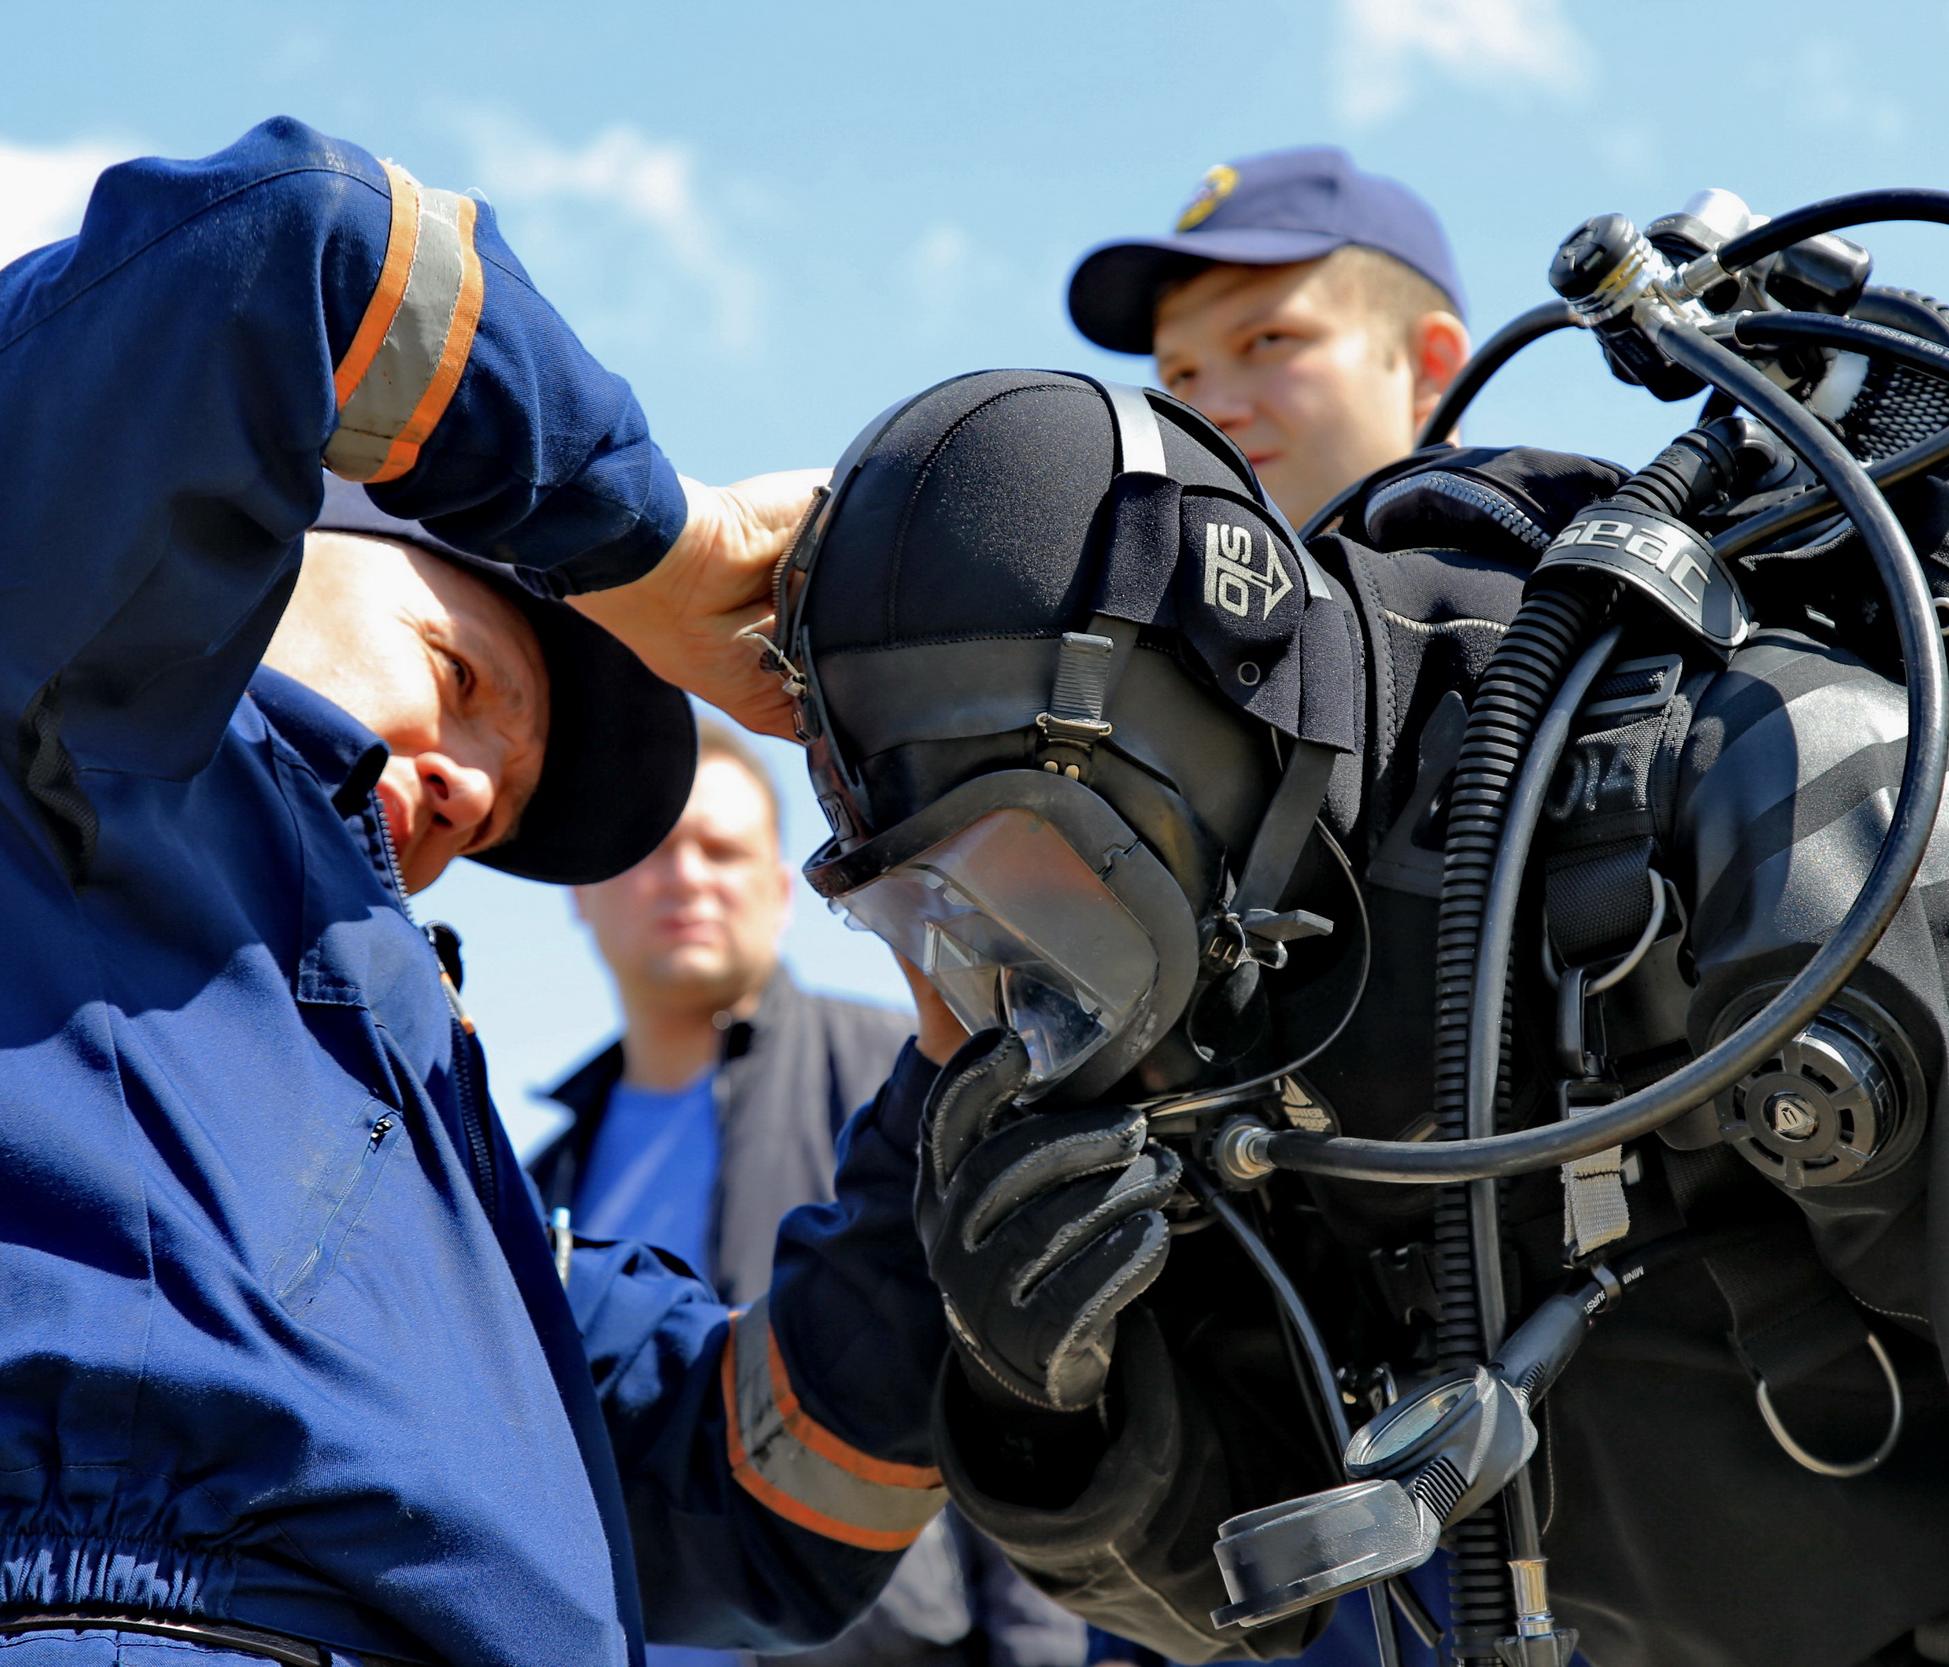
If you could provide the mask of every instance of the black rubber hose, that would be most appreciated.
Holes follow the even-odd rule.
[[[1949,744],[1943,646],[1922,571],[1897,520],[1858,464],[1822,426],[1765,376],[1687,324],[1659,325],[1657,341],[1671,359],[1732,396],[1791,445],[1829,487],[1862,534],[1894,609],[1907,678],[1908,747],[1889,828],[1866,880],[1844,919],[1796,976],[1761,1011],[1726,1038],[1664,1079],[1576,1119],[1474,1140],[1417,1144],[1279,1132],[1268,1142],[1267,1157],[1282,1167],[1401,1184],[1500,1178],[1551,1168],[1645,1134],[1723,1091],[1771,1055],[1818,1012],[1869,954],[1892,922],[1925,855],[1941,797]]]
[[[1494,1133],[1503,1061],[1508,979],[1519,900],[1528,857],[1555,769],[1566,747],[1575,715],[1620,642],[1622,627],[1606,627],[1569,670],[1538,727],[1511,794],[1488,889],[1477,948],[1468,1034],[1467,1126],[1471,1137]],[[1476,1203],[1475,1220],[1493,1230],[1476,1234],[1476,1254],[1486,1351],[1498,1349],[1507,1330],[1507,1311],[1500,1278],[1500,1234],[1493,1207],[1496,1181],[1469,1182]]]
[[[1918,220],[1949,224],[1949,192],[1924,188],[1886,188],[1832,197],[1784,213],[1726,243],[1717,252],[1718,266],[1730,273],[1808,238],[1859,225],[1897,220]]]
[[[1476,690],[1451,788],[1437,933],[1434,1112],[1439,1140],[1463,1141],[1473,1134],[1469,1090],[1469,1042],[1477,959],[1489,882],[1504,835],[1509,786],[1568,665],[1615,592],[1615,583],[1570,571],[1544,576],[1522,605]],[[1441,1372],[1477,1366],[1491,1351],[1488,1309],[1503,1310],[1495,1183],[1476,1188],[1445,1186],[1434,1201],[1431,1268],[1438,1302],[1436,1365]],[[1514,1632],[1513,1598],[1506,1571],[1512,1542],[1501,1506],[1493,1504],[1471,1514],[1451,1530],[1451,1628],[1460,1667],[1495,1667],[1496,1639]],[[1502,1083],[1493,1076],[1484,1114],[1492,1131]],[[1503,979],[1495,978],[1492,1006],[1501,1025]]]
[[[1507,1051],[1502,1045],[1516,894],[1547,784],[1581,698],[1618,642],[1615,628],[1569,673],[1576,695],[1564,709],[1565,668],[1617,591],[1616,583],[1568,571],[1533,590],[1492,659],[1474,699],[1451,791],[1437,947],[1434,1109],[1438,1134],[1450,1140],[1491,1137],[1508,1102]],[[1441,1191],[1433,1207],[1433,1273],[1439,1304],[1436,1344],[1439,1369],[1471,1368],[1500,1346],[1506,1323],[1497,1181],[1485,1180]],[[1456,1528],[1451,1580],[1458,1658],[1494,1666],[1496,1639],[1514,1630],[1514,1611],[1505,1573],[1509,1557],[1540,1554],[1535,1505],[1527,1471],[1520,1471],[1497,1506],[1479,1511]],[[1612,501],[1680,518],[1733,479],[1735,453],[1716,433],[1701,430],[1681,437],[1617,490]],[[1545,706],[1559,719],[1557,734],[1544,734]],[[1530,794],[1510,794],[1519,770]]]
[[[1503,832],[1508,789],[1545,709],[1615,585],[1581,575],[1552,583],[1547,579],[1527,599],[1491,660],[1474,697],[1451,787],[1436,952],[1433,1110],[1438,1141],[1457,1144],[1470,1139],[1469,1037],[1472,994],[1486,898]],[[1436,1201],[1435,1283],[1446,1299],[1436,1340],[1437,1366],[1444,1370],[1477,1364],[1486,1356],[1486,1339],[1472,1274],[1456,1278],[1471,1262],[1466,1193],[1449,1192]],[[1445,1294],[1456,1291],[1452,1314]]]
[[[1746,314],[1734,325],[1733,338],[1742,347],[1790,347],[1809,344],[1874,357],[1890,359],[1931,376],[1949,379],[1949,349],[1892,327],[1863,320],[1800,312]]]
[[[1713,540],[1713,547],[1722,560],[1730,561],[1777,540],[1833,512],[1833,494],[1823,486],[1810,486],[1803,494],[1742,521]],[[1949,428],[1876,463],[1866,471],[1876,488],[1887,488],[1932,471],[1949,460]]]
[[[1547,335],[1576,324],[1576,315],[1568,303],[1554,299],[1526,311],[1497,331],[1469,358],[1432,413],[1416,445],[1423,448],[1443,442],[1486,383],[1518,351]]]
[[[1333,1434],[1336,1454],[1343,1454],[1351,1438],[1330,1353],[1308,1307],[1284,1269],[1265,1242],[1218,1187],[1194,1164],[1185,1164],[1183,1175],[1189,1189],[1229,1232],[1271,1288],[1298,1343],[1313,1383],[1314,1395]],[[1399,1647],[1389,1609],[1392,1582],[1380,1582],[1367,1592],[1381,1667],[1399,1667]]]

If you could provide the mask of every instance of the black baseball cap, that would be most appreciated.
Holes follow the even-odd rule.
[[[412,543],[459,566],[517,606],[536,632],[550,681],[550,725],[540,778],[514,837],[473,859],[517,876],[557,884],[592,884],[619,874],[653,851],[680,817],[690,791],[696,763],[696,727],[687,696],[651,672],[631,649],[565,602],[542,596],[523,583],[515,567],[461,550],[428,531],[421,523],[387,515],[359,485],[327,476],[324,503],[313,530],[338,531]]]
[[[1155,306],[1161,290],[1215,263],[1270,266],[1313,260],[1352,244],[1391,256],[1429,280],[1447,296],[1459,316],[1465,301],[1449,244],[1436,215],[1425,201],[1396,181],[1358,169],[1345,151],[1332,147],[1300,147],[1245,158],[1209,168],[1168,236],[1109,241],[1086,253],[1071,276],[1067,300],[1072,320],[1085,338],[1117,352],[1150,353]]]

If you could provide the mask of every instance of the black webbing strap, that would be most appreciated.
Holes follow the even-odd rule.
[[[1140,626],[1135,620],[1097,611],[1083,633],[1065,633],[1047,709],[1037,720],[1046,743],[1076,763],[1054,766],[1075,773],[1086,766],[1093,744],[1114,732],[1106,713],[1138,641]],[[1103,395],[1112,421],[1115,472],[1110,487],[1111,511],[1105,556],[1106,575],[1113,569],[1115,549],[1126,537],[1126,523],[1132,516],[1167,515],[1170,538],[1164,545],[1140,544],[1145,548],[1170,548],[1178,538],[1178,488],[1165,478],[1166,463],[1161,429],[1143,389],[1084,377]]]
[[[1305,741],[1292,741],[1287,766],[1265,812],[1248,853],[1230,909],[1243,920],[1254,910],[1274,911],[1316,827],[1338,753],[1328,747]]]
[[[1728,1312],[1732,1350],[1756,1385],[1763,1384],[1776,1394],[1806,1381],[1847,1356],[1868,1347],[1869,1330],[1846,1290],[1818,1258],[1809,1227],[1796,1211],[1715,1248],[1702,1260]],[[1675,1202],[1690,1223],[1706,1226],[1736,1205],[1737,1195],[1757,1183],[1745,1164],[1728,1148],[1720,1146],[1692,1152],[1665,1151],[1663,1158]]]
[[[1551,788],[1545,891],[1550,941],[1564,965],[1588,965],[1625,953],[1649,924],[1652,892],[1646,877],[1669,827],[1681,753],[1689,729],[1696,684],[1676,654],[1621,661],[1605,671],[1579,713],[1572,747]]]
[[[1648,925],[1652,906],[1647,874],[1657,849],[1651,835],[1640,835],[1554,855],[1546,862],[1545,891],[1550,942],[1562,965],[1589,965],[1626,952]]]
[[[1832,1364],[1867,1346],[1868,1328],[1842,1286],[1817,1259],[1807,1229],[1789,1221],[1776,1230],[1706,1257],[1706,1267],[1725,1304],[1732,1324],[1728,1340],[1751,1378],[1777,1393],[1808,1380]]]

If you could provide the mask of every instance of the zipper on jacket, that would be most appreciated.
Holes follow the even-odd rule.
[[[370,803],[377,825],[380,843],[394,888],[397,903],[409,922],[416,923],[384,808],[375,791],[371,796]]]
[[[491,1223],[497,1219],[495,1163],[492,1144],[486,1132],[474,1079],[478,1068],[474,1053],[474,1025],[459,1001],[458,992],[440,954],[434,924],[421,928],[439,967],[441,985],[451,1014],[454,1077],[463,1131],[477,1196]],[[398,905],[409,922],[417,926],[385,813],[375,791],[371,801],[384,854]]]
[[[462,1004],[456,982],[448,970],[439,942],[440,931],[453,932],[444,923],[432,922],[421,928],[439,967],[440,983],[450,1011],[454,1057],[454,1079],[477,1195],[491,1222],[496,1220],[496,1167],[492,1141],[485,1126],[485,1114],[476,1085],[479,1066],[475,1026]]]

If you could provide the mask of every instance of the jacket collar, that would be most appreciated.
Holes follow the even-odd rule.
[[[743,1020],[720,1014],[723,1039],[719,1064],[739,1059],[762,1047],[765,1041],[806,999],[781,963],[767,983],[752,1014]],[[624,1046],[619,1038],[545,1092],[545,1096],[567,1107],[580,1121],[604,1107],[621,1078],[624,1066]]]
[[[340,815],[350,816],[362,808],[377,782],[390,753],[382,740],[343,709],[292,677],[261,665],[249,684],[249,695],[275,729],[322,782]]]

